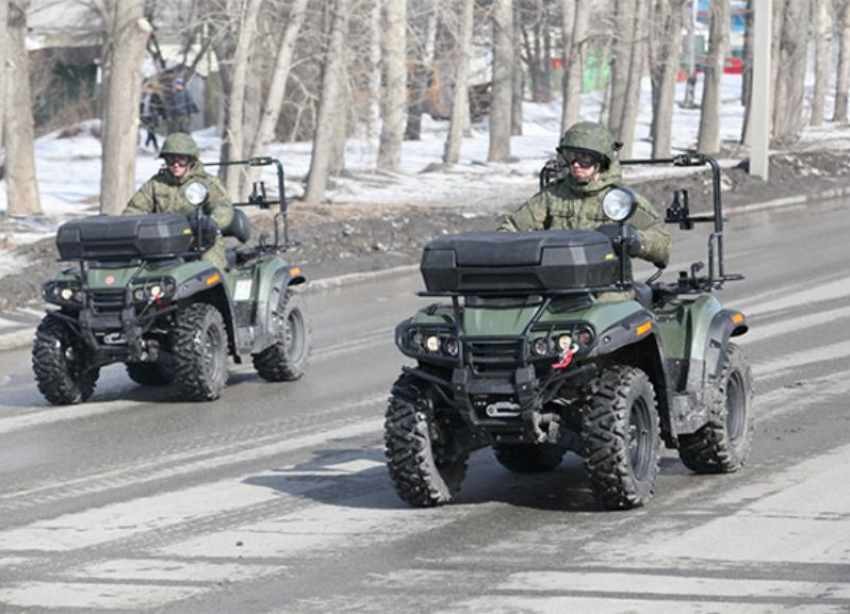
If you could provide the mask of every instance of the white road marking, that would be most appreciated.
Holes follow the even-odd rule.
[[[829,360],[833,360],[850,357],[850,339],[833,344],[817,347],[809,350],[795,351],[793,347],[789,347],[788,352],[778,359],[764,361],[756,364],[753,368],[754,375],[759,378],[778,376],[787,372],[796,370],[803,366]]]
[[[64,575],[71,578],[77,578],[89,581],[97,580],[145,582],[166,582],[185,578],[194,583],[206,583],[233,582],[252,580],[263,576],[282,572],[286,567],[251,564],[243,561],[230,563],[154,558],[142,558],[138,559],[113,559],[85,566]]]
[[[742,310],[751,315],[759,314],[764,315],[802,306],[811,307],[817,303],[841,298],[850,297],[850,277],[843,277],[812,286],[803,283],[795,285],[796,289],[785,287],[767,292],[757,296],[744,297],[734,302],[737,308]]]
[[[46,582],[25,582],[0,589],[0,604],[26,608],[76,608],[89,610],[100,609],[131,609],[135,611],[157,607],[174,601],[191,597],[206,591],[207,587],[197,586],[160,586],[149,584],[137,584]]]
[[[805,333],[817,326],[825,324],[837,325],[841,319],[850,318],[850,306],[794,316],[790,316],[783,320],[767,324],[753,324],[749,331],[744,338],[747,343],[752,343],[786,334]]]

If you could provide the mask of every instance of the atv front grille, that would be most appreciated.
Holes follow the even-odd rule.
[[[124,307],[125,303],[125,291],[123,290],[100,290],[86,292],[90,302],[89,304],[96,315],[119,314]]]
[[[523,361],[521,341],[475,342],[466,341],[465,346],[469,363],[475,373],[509,372],[516,368]]]

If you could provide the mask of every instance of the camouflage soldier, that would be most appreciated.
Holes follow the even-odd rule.
[[[194,224],[197,208],[189,202],[185,196],[185,189],[191,182],[200,182],[208,188],[209,196],[204,205],[204,212],[208,215],[206,226],[203,230],[205,236],[215,235],[214,245],[203,254],[204,259],[221,269],[225,268],[225,248],[223,239],[218,229],[227,227],[233,219],[233,208],[220,181],[206,172],[198,160],[199,152],[198,146],[189,134],[178,132],[168,136],[159,155],[164,158],[165,166],[153,177],[144,184],[132,198],[122,215],[138,215],[156,213],[166,213],[183,214],[189,216],[190,223]]]
[[[498,229],[508,231],[528,231],[554,229],[571,229],[592,230],[610,223],[602,208],[602,200],[609,190],[621,184],[621,168],[616,154],[620,146],[606,128],[593,122],[579,122],[568,129],[561,140],[557,151],[569,168],[569,174],[562,180],[549,185],[506,218]],[[663,221],[649,202],[638,194],[638,208],[628,222],[637,232],[640,242],[638,257],[659,265],[666,265],[669,259],[671,240]]]

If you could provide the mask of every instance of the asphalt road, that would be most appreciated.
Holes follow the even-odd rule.
[[[751,461],[739,474],[697,477],[684,468],[673,451],[665,451],[655,499],[645,509],[605,513],[593,504],[579,459],[570,455],[558,470],[535,478],[510,474],[485,450],[475,454],[458,503],[441,509],[410,510],[395,497],[383,464],[382,419],[388,391],[403,361],[392,344],[392,327],[419,306],[417,275],[400,276],[308,296],[316,351],[306,378],[284,386],[262,382],[246,367],[235,368],[222,400],[205,405],[173,402],[171,389],[138,389],[118,366],[106,369],[91,403],[55,409],[39,398],[30,373],[28,349],[0,353],[0,612],[304,613],[351,612],[411,613],[707,613],[850,612],[850,359],[850,251],[847,246],[850,202],[732,216],[727,235],[727,271],[747,274],[747,281],[729,284],[719,298],[749,314],[752,331],[740,341],[755,368],[757,427]],[[676,234],[673,269],[705,255],[705,236]]]

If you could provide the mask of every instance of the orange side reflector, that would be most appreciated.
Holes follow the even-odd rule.
[[[636,332],[638,336],[640,336],[650,331],[652,327],[652,322],[648,320],[647,322],[637,327]]]
[[[736,313],[732,318],[733,323],[738,324],[744,320],[745,316],[740,313]]]
[[[212,285],[216,283],[221,280],[221,276],[219,273],[215,273],[206,279],[206,285]]]
[[[290,275],[293,277],[299,276],[301,274],[301,270],[300,267],[291,267],[289,270]]]

